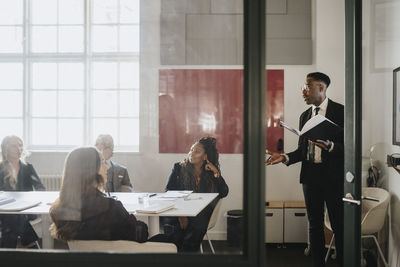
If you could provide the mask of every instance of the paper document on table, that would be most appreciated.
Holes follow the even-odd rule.
[[[41,202],[39,201],[31,202],[20,200],[14,200],[13,202],[6,204],[0,206],[0,211],[20,211],[34,207],[40,204]]]
[[[158,203],[153,203],[146,207],[142,207],[136,210],[137,213],[141,213],[152,214],[160,213],[171,209],[174,208],[174,203],[172,202],[160,202]]]
[[[166,192],[161,194],[158,194],[158,198],[183,198],[189,196],[193,191],[188,190],[180,191],[174,190],[170,190]]]
[[[301,131],[290,126],[282,121],[280,121],[280,125],[285,128],[294,133],[300,136],[304,135],[311,139],[325,139],[335,135],[339,131],[341,130],[341,127],[324,116],[320,115],[316,115],[308,120],[304,125]]]
[[[0,206],[3,205],[13,202],[15,202],[15,199],[10,197],[1,196],[0,199]]]

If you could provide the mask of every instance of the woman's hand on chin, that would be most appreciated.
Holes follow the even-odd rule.
[[[213,173],[215,178],[217,178],[221,175],[220,174],[217,168],[208,160],[206,160],[207,164],[206,162],[205,168],[206,170],[214,172]]]

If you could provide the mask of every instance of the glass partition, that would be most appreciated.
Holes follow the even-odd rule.
[[[399,198],[400,190],[398,173],[390,167],[388,157],[399,152],[398,144],[399,100],[399,88],[398,70],[400,66],[400,53],[398,49],[400,42],[399,36],[400,28],[400,21],[397,15],[400,10],[400,3],[396,1],[386,1],[369,0],[362,2],[362,56],[362,62],[359,67],[362,71],[362,136],[361,151],[362,161],[361,170],[362,174],[361,191],[364,196],[368,190],[363,187],[378,187],[390,192],[390,203],[388,207],[388,224],[384,224],[382,228],[376,229],[379,233],[377,239],[382,252],[377,252],[374,257],[371,250],[363,251],[368,245],[369,240],[362,238],[361,246],[366,264],[389,265],[399,264],[399,244],[400,239],[399,216]],[[365,229],[360,228],[361,235],[365,235]],[[361,218],[364,218],[364,208],[361,212]],[[381,189],[382,195],[388,194]],[[365,206],[370,207],[367,201]]]
[[[8,227],[3,218],[17,218],[27,223],[32,239],[27,242],[19,231],[15,252],[1,252],[7,257],[13,257],[17,253],[24,253],[26,259],[37,259],[36,250],[21,251],[28,247],[39,247],[53,252],[98,251],[107,252],[95,260],[116,258],[111,252],[119,251],[121,244],[79,244],[67,241],[82,239],[95,239],[90,232],[106,234],[103,239],[125,239],[120,236],[114,237],[112,231],[120,232],[125,229],[101,229],[104,212],[110,212],[119,200],[125,209],[147,225],[150,239],[158,234],[165,235],[151,241],[174,243],[167,234],[186,232],[198,236],[187,244],[180,240],[177,254],[204,257],[200,262],[206,262],[210,254],[234,254],[240,256],[237,263],[255,264],[245,257],[259,254],[248,245],[254,241],[248,234],[251,227],[254,237],[262,222],[257,220],[258,227],[251,226],[250,217],[255,218],[261,213],[249,210],[250,204],[258,201],[259,193],[247,200],[244,196],[251,180],[263,180],[263,171],[251,178],[244,179],[245,165],[259,166],[264,154],[252,163],[244,155],[255,152],[244,129],[254,132],[256,124],[250,123],[253,113],[265,104],[255,104],[257,87],[252,84],[258,77],[257,71],[245,72],[243,62],[248,52],[244,52],[244,5],[243,1],[92,0],[58,1],[32,0],[0,2],[0,36],[5,42],[0,43],[0,68],[5,75],[0,76],[0,94],[12,104],[2,105],[0,121],[4,127],[0,130],[1,138],[11,135],[17,135],[15,146],[30,152],[24,160],[32,172],[30,179],[35,183],[23,190],[18,185],[22,180],[11,171],[6,181],[10,182],[10,188],[0,188],[2,200],[15,199],[19,206],[13,209],[9,203],[2,207],[2,231]],[[96,180],[93,188],[101,199],[113,199],[104,206],[97,203],[88,211],[87,187],[69,185],[67,179],[86,179],[82,164],[89,173],[88,163],[93,157],[97,172],[104,180]],[[82,221],[95,227],[82,232],[64,236],[60,228],[83,229]],[[167,190],[192,190],[192,194],[169,198],[163,193]],[[76,147],[96,145],[99,152],[85,148],[89,155],[80,159]],[[174,253],[166,248],[167,251],[138,248],[127,252]],[[176,179],[186,175],[179,185],[168,187],[174,176],[175,167],[179,168]],[[255,14],[247,23],[249,29],[261,28]],[[282,88],[282,75],[278,72],[270,74],[277,79],[272,83],[278,88]],[[99,144],[98,135],[110,134],[114,141]],[[264,4],[260,1],[249,5],[253,13]],[[9,146],[3,146],[3,161],[10,156]],[[64,254],[44,253],[50,258],[62,259]],[[162,217],[173,217],[175,225],[166,223]],[[138,259],[146,261],[152,258],[143,255],[135,255]],[[53,220],[63,222],[52,227],[52,234],[49,228]],[[126,261],[131,255],[121,255],[117,260]],[[87,258],[93,260],[96,255],[88,253]],[[120,174],[117,163],[125,168]],[[246,48],[254,53],[260,53],[261,49],[257,50]],[[7,236],[3,234],[1,238],[4,245]],[[78,174],[71,175],[70,167]],[[264,151],[263,144],[256,149]],[[178,261],[188,259],[183,255]],[[269,122],[276,127],[276,121]],[[136,236],[136,241],[144,241]],[[248,36],[247,46],[251,43]]]

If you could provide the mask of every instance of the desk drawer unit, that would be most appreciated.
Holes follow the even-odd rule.
[[[266,207],[265,212],[265,243],[283,243],[283,202],[270,202],[268,206]]]
[[[298,202],[294,205],[289,205],[294,203],[287,202],[289,203],[285,202],[284,215],[284,243],[307,243],[308,239],[307,213],[303,202]]]

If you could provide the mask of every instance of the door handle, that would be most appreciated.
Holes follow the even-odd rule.
[[[361,205],[361,201],[359,200],[354,200],[354,197],[350,194],[352,193],[347,193],[345,197],[341,199],[343,200],[343,201],[348,203],[351,204]]]

